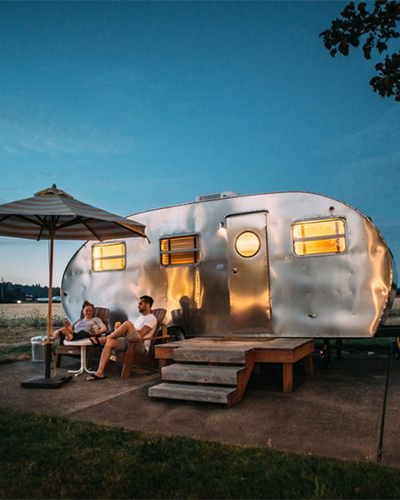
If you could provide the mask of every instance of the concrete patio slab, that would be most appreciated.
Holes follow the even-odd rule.
[[[48,414],[67,415],[77,419],[141,430],[175,434],[247,445],[272,446],[279,449],[351,459],[376,461],[377,449],[386,379],[388,353],[345,352],[342,360],[333,359],[333,368],[329,371],[323,369],[320,359],[315,355],[315,377],[304,376],[302,364],[295,365],[295,388],[292,394],[282,394],[280,366],[265,367],[260,374],[253,374],[242,402],[228,410],[219,405],[200,403],[187,404],[179,401],[150,400],[147,388],[159,382],[157,374],[138,369],[128,380],[121,380],[117,369],[104,381],[86,382],[84,376],[78,377],[58,390],[44,390],[22,389],[19,384],[22,380],[44,371],[43,364],[23,362],[0,366],[0,405]],[[392,359],[390,365],[390,380],[387,403],[382,464],[400,467],[400,449],[397,445],[397,425],[400,406],[400,361]]]

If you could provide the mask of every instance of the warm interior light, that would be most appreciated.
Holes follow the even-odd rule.
[[[299,256],[324,254],[327,253],[338,253],[342,252],[346,249],[345,228],[345,224],[344,219],[336,218],[329,219],[299,222],[293,225],[292,229],[294,248],[295,254]]]
[[[125,268],[125,245],[122,243],[113,243],[109,244],[97,244],[92,246],[92,266],[93,270],[97,272],[101,271],[116,270],[121,270]]]
[[[187,236],[161,239],[160,243],[161,257],[161,264],[166,266],[171,265],[185,265],[197,263],[199,260],[199,239],[197,235]]]
[[[331,239],[315,240],[294,242],[295,254],[301,256],[313,254],[332,253],[337,253],[345,251],[345,237],[339,237],[341,238]]]
[[[236,249],[239,254],[244,257],[251,257],[257,254],[260,248],[261,244],[259,237],[255,233],[247,231],[238,236],[235,243]]]
[[[101,260],[101,259],[93,261],[93,270],[96,271],[119,270],[124,269],[125,265],[125,258],[110,258],[112,259],[107,259]]]
[[[332,236],[346,233],[345,232],[344,223],[343,219],[332,219],[330,220],[312,221],[297,223],[293,225],[293,239],[304,238],[308,238],[328,236]]]

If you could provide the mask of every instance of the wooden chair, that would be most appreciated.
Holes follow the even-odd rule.
[[[56,367],[59,368],[62,360],[62,356],[67,356],[80,357],[80,346],[68,346],[64,345],[64,335],[60,335],[60,343],[55,352],[55,360],[54,362]],[[107,328],[107,332],[109,328],[108,322],[108,318],[110,311],[109,309],[101,307],[95,307],[93,311],[93,317],[97,317],[101,319]],[[89,346],[86,350],[86,360],[87,366],[90,366],[91,359],[96,350],[93,346]],[[81,312],[81,319],[83,318],[83,314]]]
[[[142,341],[139,339],[135,339],[129,340],[127,350],[123,352],[113,351],[113,355],[111,356],[110,360],[122,363],[121,379],[129,378],[133,365],[150,369],[156,369],[157,361],[154,357],[154,344],[160,342],[167,342],[172,338],[167,333],[167,327],[163,323],[166,313],[165,309],[160,308],[151,311],[157,320],[157,324],[155,332],[152,338],[146,339],[151,341],[149,352],[140,353],[136,352],[136,343]]]

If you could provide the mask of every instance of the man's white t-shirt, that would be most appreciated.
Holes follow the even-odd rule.
[[[155,332],[157,324],[157,318],[152,314],[147,314],[146,316],[142,315],[135,320],[134,321],[134,326],[137,331],[141,330],[144,326],[148,326],[152,330],[143,338],[146,339],[146,338],[151,339]],[[145,340],[144,343],[145,350],[148,352],[150,348],[151,342],[150,340]]]

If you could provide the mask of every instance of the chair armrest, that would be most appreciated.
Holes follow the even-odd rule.
[[[149,341],[153,342],[164,339],[168,339],[173,338],[169,335],[164,335],[162,336],[154,337],[147,339],[138,339],[140,338],[127,339],[128,341],[128,343],[134,343],[142,341]]]
[[[165,339],[169,339],[173,337],[170,335],[164,335],[162,336],[154,337],[150,339],[145,339],[147,340],[151,340],[152,342]]]

